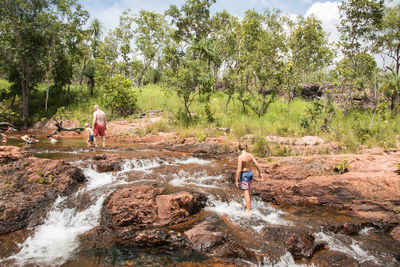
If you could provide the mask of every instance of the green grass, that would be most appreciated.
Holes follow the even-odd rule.
[[[389,111],[383,114],[378,113],[374,116],[372,111],[351,110],[344,115],[339,108],[330,125],[331,132],[322,132],[317,129],[307,130],[301,127],[299,122],[301,118],[307,115],[308,107],[311,107],[311,102],[297,98],[292,101],[289,106],[290,113],[288,113],[288,104],[283,98],[279,98],[269,106],[267,113],[259,119],[248,107],[244,111],[240,101],[232,100],[226,106],[227,96],[222,92],[217,92],[211,97],[210,106],[214,122],[211,123],[207,121],[204,107],[205,103],[197,96],[190,107],[190,109],[196,119],[188,124],[178,119],[183,110],[183,102],[174,92],[166,90],[157,85],[148,85],[141,88],[135,88],[138,92],[138,104],[139,113],[151,110],[165,110],[162,114],[165,120],[149,126],[142,134],[166,131],[175,131],[182,137],[197,137],[201,139],[218,136],[224,133],[217,129],[230,127],[231,131],[228,137],[234,139],[240,139],[247,135],[253,135],[253,142],[259,142],[258,148],[261,152],[263,148],[259,137],[270,135],[297,137],[308,135],[317,135],[328,141],[340,141],[346,150],[353,151],[358,149],[361,145],[387,147],[392,147],[396,146],[398,130],[398,123],[400,115],[396,114],[392,118]],[[81,125],[92,120],[93,105],[98,104],[105,110],[110,120],[123,119],[116,117],[111,117],[110,112],[101,103],[101,93],[96,87],[92,96],[86,85],[73,85],[70,89],[70,99],[69,103],[65,92],[50,92],[48,112],[44,111],[46,84],[41,84],[30,94],[30,110],[34,121],[45,120],[42,118],[49,118],[55,114],[58,108],[64,106],[70,119],[79,120]],[[0,80],[0,85],[8,86],[6,82]],[[135,114],[132,118],[138,117]],[[16,101],[20,101],[20,96]]]

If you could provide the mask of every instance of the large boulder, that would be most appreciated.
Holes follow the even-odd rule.
[[[400,210],[400,189],[399,176],[396,172],[397,168],[399,152],[378,154],[375,150],[374,154],[348,155],[326,155],[303,157],[295,157],[275,158],[273,162],[266,162],[260,161],[263,172],[263,179],[253,182],[253,193],[262,199],[280,205],[318,205],[350,210],[352,214],[365,219],[395,223],[400,223],[400,214],[394,211]],[[335,170],[343,165],[349,171],[342,173]]]
[[[202,252],[209,252],[213,248],[224,243],[226,241],[227,237],[225,233],[210,230],[214,227],[208,222],[204,221],[191,229],[185,232],[185,234],[188,238],[191,243],[195,251]]]
[[[81,170],[61,160],[53,160],[36,158],[22,149],[16,147],[6,146],[0,146],[0,215],[0,234],[4,234],[10,232],[26,227],[38,224],[42,222],[44,218],[46,210],[59,195],[66,195],[71,193],[85,178]]]
[[[187,192],[180,192],[164,196],[165,188],[157,188],[150,186],[136,186],[138,187],[125,188],[118,190],[111,195],[103,209],[102,225],[114,229],[122,229],[127,226],[130,229],[140,229],[145,227],[171,225],[187,220],[189,216],[199,211],[204,204],[205,197],[201,194],[194,194]]]
[[[315,252],[325,247],[325,244],[321,243],[315,243],[314,241],[315,239],[312,234],[303,230],[289,228],[283,227],[265,227],[261,233],[264,239],[273,241],[280,244],[283,244],[285,247],[292,255],[295,260],[299,260],[303,258],[307,259],[311,259]]]

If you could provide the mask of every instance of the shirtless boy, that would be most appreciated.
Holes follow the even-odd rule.
[[[102,142],[104,148],[105,146],[105,139],[106,121],[106,117],[105,113],[101,110],[100,109],[98,105],[94,105],[94,110],[93,119],[94,139],[95,147],[97,147],[97,142],[96,138],[99,134],[102,138]]]
[[[89,123],[85,123],[85,129],[88,135],[87,141],[86,141],[88,145],[88,146],[92,146],[92,145],[94,141],[94,132],[92,128],[90,127]]]
[[[247,214],[250,215],[251,201],[251,193],[250,189],[252,184],[253,174],[251,167],[251,162],[255,165],[258,171],[258,177],[261,177],[261,170],[258,164],[253,155],[246,151],[247,145],[243,143],[239,143],[237,147],[239,153],[238,160],[238,165],[236,173],[236,186],[243,190],[244,198],[245,198]],[[239,177],[240,179],[240,188],[239,185]]]

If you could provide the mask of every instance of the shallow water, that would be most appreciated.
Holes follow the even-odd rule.
[[[400,266],[393,256],[399,248],[395,246],[389,235],[365,228],[357,235],[352,237],[333,233],[323,229],[321,225],[325,223],[360,222],[360,220],[350,216],[345,212],[323,207],[277,207],[256,198],[252,201],[252,217],[244,215],[245,206],[241,194],[222,172],[226,168],[234,169],[235,162],[199,159],[188,154],[163,151],[130,142],[108,142],[106,149],[87,148],[84,138],[65,138],[54,144],[50,144],[46,138],[40,138],[39,143],[27,146],[17,138],[9,138],[7,144],[24,147],[37,157],[56,159],[63,159],[83,169],[88,181],[69,197],[59,197],[48,212],[44,224],[1,237],[7,240],[7,249],[0,252],[0,266],[163,266],[199,264],[206,266],[213,266],[212,259],[201,254],[189,255],[184,251],[166,248],[145,248],[129,247],[101,244],[84,244],[79,236],[98,225],[101,215],[101,208],[105,199],[119,186],[131,186],[149,184],[167,187],[167,192],[183,191],[206,193],[208,199],[206,207],[201,211],[190,218],[188,222],[169,227],[179,231],[188,230],[195,224],[209,217],[218,217],[222,222],[218,230],[229,233],[230,237],[239,241],[259,256],[257,261],[238,260],[237,265],[242,266],[318,266],[305,261],[296,262],[290,253],[274,250],[273,243],[263,239],[261,234],[266,227],[296,227],[312,232],[317,241],[325,241],[331,250],[337,250],[356,260],[360,265],[371,266]],[[122,171],[110,173],[98,173],[87,157],[103,153],[110,154],[118,153],[125,158]]]

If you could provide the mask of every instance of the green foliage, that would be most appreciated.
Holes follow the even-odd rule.
[[[343,160],[343,161],[336,164],[335,163],[334,170],[334,171],[340,173],[338,174],[342,174],[350,171],[351,167],[349,163],[349,161],[350,160],[347,159]]]
[[[266,157],[270,155],[270,148],[268,143],[263,136],[257,136],[253,141],[254,143],[252,151],[255,155],[262,157]]]
[[[395,174],[396,172],[399,176],[400,174],[400,163],[398,163],[397,162],[396,167]]]
[[[322,131],[323,132],[331,132],[332,130],[331,128],[332,122],[336,113],[336,110],[331,101],[324,102],[315,100],[313,101],[311,106],[307,108],[306,114],[300,117],[299,122],[300,127],[306,131],[307,133],[318,134]]]
[[[57,1],[43,0],[31,1],[14,0],[16,1],[7,1],[2,4],[1,9],[2,18],[0,22],[0,65],[8,77],[8,80],[14,82],[22,96],[22,111],[23,119],[29,119],[29,110],[30,90],[36,86],[39,82],[46,80],[49,82],[53,70],[58,74],[62,72],[72,74],[70,70],[71,64],[56,64],[66,57],[59,56],[67,49],[71,58],[73,56],[76,42],[71,42],[71,40],[78,40],[83,26],[88,17],[88,13],[81,8],[75,1],[69,1],[65,0]],[[62,84],[65,79],[61,79],[58,81]],[[56,79],[61,77],[60,75],[55,75]]]
[[[134,91],[132,82],[128,79],[126,79],[122,76],[117,74],[113,77],[107,77],[102,85],[104,90],[103,98],[103,102],[107,108],[109,108],[112,114],[116,116],[126,116],[134,114],[137,110],[137,93]]]
[[[317,72],[329,65],[333,58],[333,50],[330,48],[326,34],[322,28],[322,22],[312,16],[305,18],[300,17],[295,25],[292,26],[293,31],[289,37],[289,43],[288,45],[292,53],[292,61],[294,65],[296,75],[289,75],[290,79],[293,79],[297,76],[300,80],[302,82],[313,73]]]
[[[157,134],[160,132],[167,132],[171,130],[170,126],[166,120],[160,120],[158,121],[153,123],[147,126],[146,127],[146,134],[150,133],[153,134]]]

